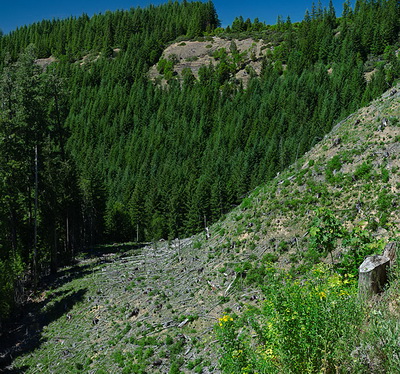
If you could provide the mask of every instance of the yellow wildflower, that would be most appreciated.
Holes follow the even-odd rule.
[[[252,370],[251,366],[248,366],[242,369],[242,374],[247,374],[251,372]]]
[[[273,354],[273,350],[269,348],[269,350],[268,348],[265,352],[268,356],[272,356]]]
[[[221,326],[222,327],[224,323],[231,321],[233,321],[233,318],[231,316],[227,315],[224,316],[220,318],[219,319],[219,326]]]
[[[320,291],[322,292],[319,292],[319,296],[320,300],[326,299],[326,293],[324,291]]]

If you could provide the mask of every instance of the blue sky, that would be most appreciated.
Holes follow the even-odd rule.
[[[144,7],[150,4],[158,4],[166,2],[167,0],[71,0],[64,1],[45,0],[0,0],[0,28],[5,34],[19,26],[30,24],[43,19],[64,18],[71,16],[78,16],[85,12],[90,16],[96,13],[105,12],[106,10],[127,9],[138,6]],[[299,21],[303,18],[306,8],[311,9],[312,0],[287,0],[283,1],[253,0],[214,0],[215,5],[223,26],[230,24],[236,16],[253,19],[257,17],[262,21],[271,24],[276,23],[277,15],[282,15],[285,19],[289,14],[293,22]],[[343,0],[333,0],[337,15],[341,14]],[[321,0],[323,6],[327,6],[330,0]]]

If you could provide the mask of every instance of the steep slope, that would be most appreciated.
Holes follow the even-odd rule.
[[[171,44],[164,50],[160,60],[165,62],[169,60],[171,64],[170,68],[173,75],[183,79],[185,70],[190,69],[195,78],[199,79],[199,71],[202,66],[216,65],[220,62],[221,58],[228,61],[232,75],[237,79],[242,81],[246,87],[251,76],[260,76],[262,65],[262,59],[267,55],[267,51],[273,50],[272,43],[264,40],[255,40],[248,38],[242,40],[236,39],[229,40],[218,37],[209,37],[202,41],[185,41]],[[162,68],[160,62],[149,69],[149,77],[154,80],[160,80],[165,85],[168,75]]]
[[[380,98],[342,121],[308,153],[275,179],[251,192],[237,208],[203,234],[186,239],[148,244],[142,248],[119,246],[103,248],[103,254],[93,253],[85,257],[74,267],[63,269],[58,278],[49,284],[38,299],[32,300],[24,312],[23,323],[14,326],[1,340],[10,343],[1,349],[3,363],[12,361],[10,370],[32,373],[39,371],[59,373],[84,371],[94,373],[118,372],[137,373],[218,372],[218,343],[213,332],[214,325],[224,313],[233,312],[240,314],[246,305],[256,305],[262,301],[262,293],[258,286],[244,281],[247,272],[256,264],[276,262],[276,267],[297,269],[305,260],[304,254],[309,245],[309,229],[317,207],[328,207],[344,225],[351,228],[361,221],[377,236],[386,242],[399,236],[400,142],[400,83]],[[334,251],[333,262],[339,262],[342,250],[340,246]]]

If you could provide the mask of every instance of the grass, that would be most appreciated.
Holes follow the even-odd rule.
[[[182,309],[188,300],[195,299],[199,295],[186,287],[193,287],[190,273],[184,280],[180,274],[186,264],[188,250],[200,253],[192,244],[189,248],[187,240],[179,243],[183,258],[179,261],[173,256],[167,257],[175,252],[175,243],[157,246],[157,257],[151,245],[145,248],[146,255],[140,250],[123,247],[123,252],[115,252],[115,247],[104,247],[98,256],[81,255],[81,261],[73,267],[62,269],[59,277],[49,283],[47,290],[39,294],[34,304],[35,323],[27,320],[27,326],[34,325],[36,331],[31,330],[29,342],[14,354],[12,369],[30,373],[41,372],[64,373],[88,372],[93,373],[132,373],[159,372],[160,367],[169,372],[180,372],[182,367],[191,360],[200,360],[204,363],[195,367],[196,372],[201,372],[205,368],[202,350],[196,351],[197,344],[204,344],[197,336],[208,337],[203,332],[203,322],[197,313],[205,313],[203,308],[196,312],[190,305]],[[179,329],[178,324],[187,319],[187,323]],[[165,272],[166,267],[163,261],[172,261]],[[184,352],[191,352],[186,358]],[[25,326],[20,329],[25,333]],[[161,261],[159,256],[164,253]]]
[[[321,373],[347,372],[356,373],[397,373],[400,362],[400,345],[398,317],[400,309],[388,308],[399,297],[399,272],[396,266],[392,273],[392,286],[380,303],[372,308],[358,297],[357,283],[352,276],[342,276],[327,266],[319,264],[301,276],[294,277],[287,272],[270,267],[265,274],[263,292],[265,301],[258,307],[248,307],[242,315],[226,314],[221,317],[215,328],[221,347],[220,367],[224,373]]]
[[[400,299],[398,267],[393,270],[391,286],[378,302],[366,307],[358,302],[355,280],[349,276],[367,254],[382,251],[382,243],[399,238],[398,224],[399,159],[392,152],[389,158],[383,156],[384,148],[397,147],[400,138],[398,125],[389,127],[390,135],[375,131],[377,115],[390,117],[385,102],[376,101],[370,109],[370,119],[364,119],[352,134],[353,124],[359,113],[343,122],[334,135],[325,139],[299,161],[296,166],[284,171],[272,181],[250,193],[240,205],[214,226],[210,227],[211,239],[205,240],[204,233],[192,238],[136,249],[126,246],[117,246],[126,254],[116,253],[117,247],[103,247],[84,255],[76,266],[61,270],[58,278],[37,296],[31,317],[21,330],[29,329],[30,342],[14,354],[13,369],[28,373],[42,372],[65,373],[139,373],[218,372],[216,365],[220,357],[220,368],[227,373],[293,373],[336,372],[367,373],[395,373],[398,367]],[[326,259],[320,244],[325,242],[323,229],[319,238],[310,234],[317,208],[328,206],[349,237],[332,237],[332,255]],[[225,315],[232,316],[233,322],[229,319],[212,331],[212,326]],[[340,147],[331,148],[332,138],[343,137]],[[176,325],[187,318],[192,320],[180,329]],[[389,109],[398,112],[399,104],[394,102]],[[313,239],[315,246],[314,252],[308,250]],[[335,265],[320,265],[321,261]],[[342,129],[348,137],[340,136]]]
[[[398,240],[399,232],[394,221],[399,218],[397,209],[398,201],[392,191],[399,188],[396,158],[383,159],[382,155],[389,141],[398,142],[399,136],[395,134],[373,142],[380,134],[368,132],[369,144],[359,142],[362,132],[353,137],[350,130],[342,139],[341,152],[329,157],[315,157],[315,153],[328,154],[331,148],[323,144],[309,156],[318,161],[302,162],[305,166],[295,176],[288,192],[287,171],[279,176],[280,183],[277,189],[271,186],[266,215],[287,218],[294,211],[293,219],[286,219],[285,226],[304,225],[304,216],[310,222],[313,215],[308,212],[335,200],[330,206],[343,226],[343,234],[330,250],[341,255],[341,261],[334,259],[335,266],[326,266],[322,272],[316,271],[321,264],[310,268],[313,262],[320,264],[322,252],[315,252],[315,258],[311,260],[312,252],[303,250],[309,240],[300,244],[301,250],[285,249],[288,237],[275,235],[273,243],[280,253],[269,253],[264,258],[269,265],[257,266],[251,263],[235,288],[243,292],[249,284],[262,288],[265,301],[255,306],[248,306],[245,311],[237,315],[232,314],[232,309],[227,308],[215,330],[220,343],[220,367],[224,373],[315,373],[319,372],[384,373],[398,373],[400,352],[399,325],[400,308],[398,300],[400,293],[399,269],[397,264],[392,269],[391,287],[375,301],[366,305],[358,298],[356,280],[358,266],[366,255],[382,252],[386,240]],[[264,219],[260,226],[266,236],[280,220]],[[282,270],[282,258],[286,257],[286,251],[291,264],[291,270]],[[386,110],[385,102],[379,103],[381,111]],[[322,245],[327,231],[323,230]],[[278,265],[271,265],[276,260]]]

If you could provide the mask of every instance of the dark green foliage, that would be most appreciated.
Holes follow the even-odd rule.
[[[20,301],[15,299],[16,293],[17,292],[19,279],[22,274],[23,270],[23,264],[20,257],[16,255],[13,256],[15,257],[11,256],[5,260],[0,259],[0,318],[8,316],[13,306],[15,301]],[[17,295],[21,297],[23,295]]]
[[[214,6],[211,2],[203,3],[196,1],[184,5],[172,1],[167,4],[145,8],[132,8],[128,11],[118,11],[95,15],[91,19],[85,14],[77,18],[73,17],[63,20],[44,20],[29,26],[23,26],[0,39],[2,52],[8,50],[15,59],[21,49],[25,48],[27,41],[37,46],[39,58],[46,58],[51,54],[58,57],[64,56],[71,60],[80,58],[91,51],[102,52],[109,58],[112,54],[112,48],[117,47],[127,50],[135,48],[136,61],[144,59],[147,63],[152,64],[156,62],[157,56],[161,52],[162,44],[179,36],[187,34],[198,36],[205,31],[212,31],[219,23]]]
[[[22,271],[29,269],[34,279],[29,280],[36,284],[38,275],[56,270],[58,265],[69,261],[75,248],[79,243],[79,235],[76,235],[79,224],[79,194],[76,182],[75,166],[65,151],[67,136],[64,124],[66,115],[66,94],[63,82],[55,72],[49,69],[45,72],[35,64],[35,48],[31,45],[19,56],[15,65],[7,56],[0,80],[0,100],[2,107],[0,118],[0,196],[0,264],[6,267],[2,270],[0,319],[5,315],[14,301],[21,301],[24,296],[17,293],[20,286]]]
[[[357,167],[355,171],[354,176],[356,179],[360,179],[369,180],[371,176],[371,173],[373,166],[372,164],[367,162],[363,162],[362,164]]]
[[[392,201],[394,197],[388,190],[384,189],[378,194],[377,204],[378,210],[382,212],[388,212],[395,206],[392,206]]]
[[[325,255],[332,252],[335,248],[337,240],[343,236],[343,228],[341,224],[338,220],[334,215],[332,211],[324,208],[321,208],[316,211],[316,216],[313,223],[312,227],[310,228],[311,244],[311,248],[315,250],[319,253]]]
[[[384,247],[384,242],[381,240],[376,240],[372,235],[371,231],[359,224],[352,230],[345,233],[342,245],[347,249],[344,253],[341,262],[337,265],[338,271],[343,275],[350,274],[356,278],[358,275],[358,268],[367,256],[378,253],[381,253]]]
[[[326,179],[329,183],[333,183],[336,181],[335,174],[337,172],[341,170],[342,164],[341,159],[339,155],[335,155],[332,159],[328,161],[326,168],[325,175],[326,173]]]
[[[381,173],[382,182],[385,183],[389,182],[389,170],[388,170],[383,167],[382,166]]]
[[[0,38],[1,97],[2,109],[0,121],[0,172],[2,177],[0,207],[0,259],[3,263],[19,256],[23,264],[44,273],[72,259],[77,247],[103,241],[137,240],[141,241],[181,236],[201,230],[240,202],[245,194],[295,161],[326,134],[335,122],[382,92],[400,73],[393,47],[399,32],[399,8],[395,0],[376,2],[360,1],[354,11],[347,5],[342,19],[336,19],[333,7],[326,11],[317,7],[303,22],[296,24],[280,19],[275,27],[237,17],[229,29],[240,37],[250,33],[271,41],[275,47],[263,61],[261,78],[252,77],[246,89],[233,76],[245,59],[233,40],[230,46],[231,57],[223,50],[217,51],[218,65],[200,67],[198,80],[186,69],[181,83],[174,72],[175,56],[159,61],[163,49],[171,41],[212,35],[219,22],[212,2],[169,2],[163,5],[60,20],[44,21],[18,29]],[[37,216],[37,246],[34,245],[34,150],[37,146],[39,155],[39,200]],[[383,54],[384,62],[368,85],[364,78],[364,66],[370,54]],[[146,78],[149,67],[156,64],[168,82],[167,87],[162,87]],[[44,71],[33,61],[54,55],[58,61]],[[341,161],[334,159],[328,166],[326,179],[331,180]],[[355,172],[355,178],[367,178],[372,170],[369,163]],[[254,202],[245,200],[241,208],[249,210]],[[18,274],[10,272],[11,282],[17,282]],[[35,46],[20,55],[32,42]],[[230,32],[219,28],[214,33]]]
[[[268,263],[273,263],[277,261],[278,259],[278,255],[277,255],[273,253],[266,253],[263,257],[263,259],[262,257],[263,262]]]

